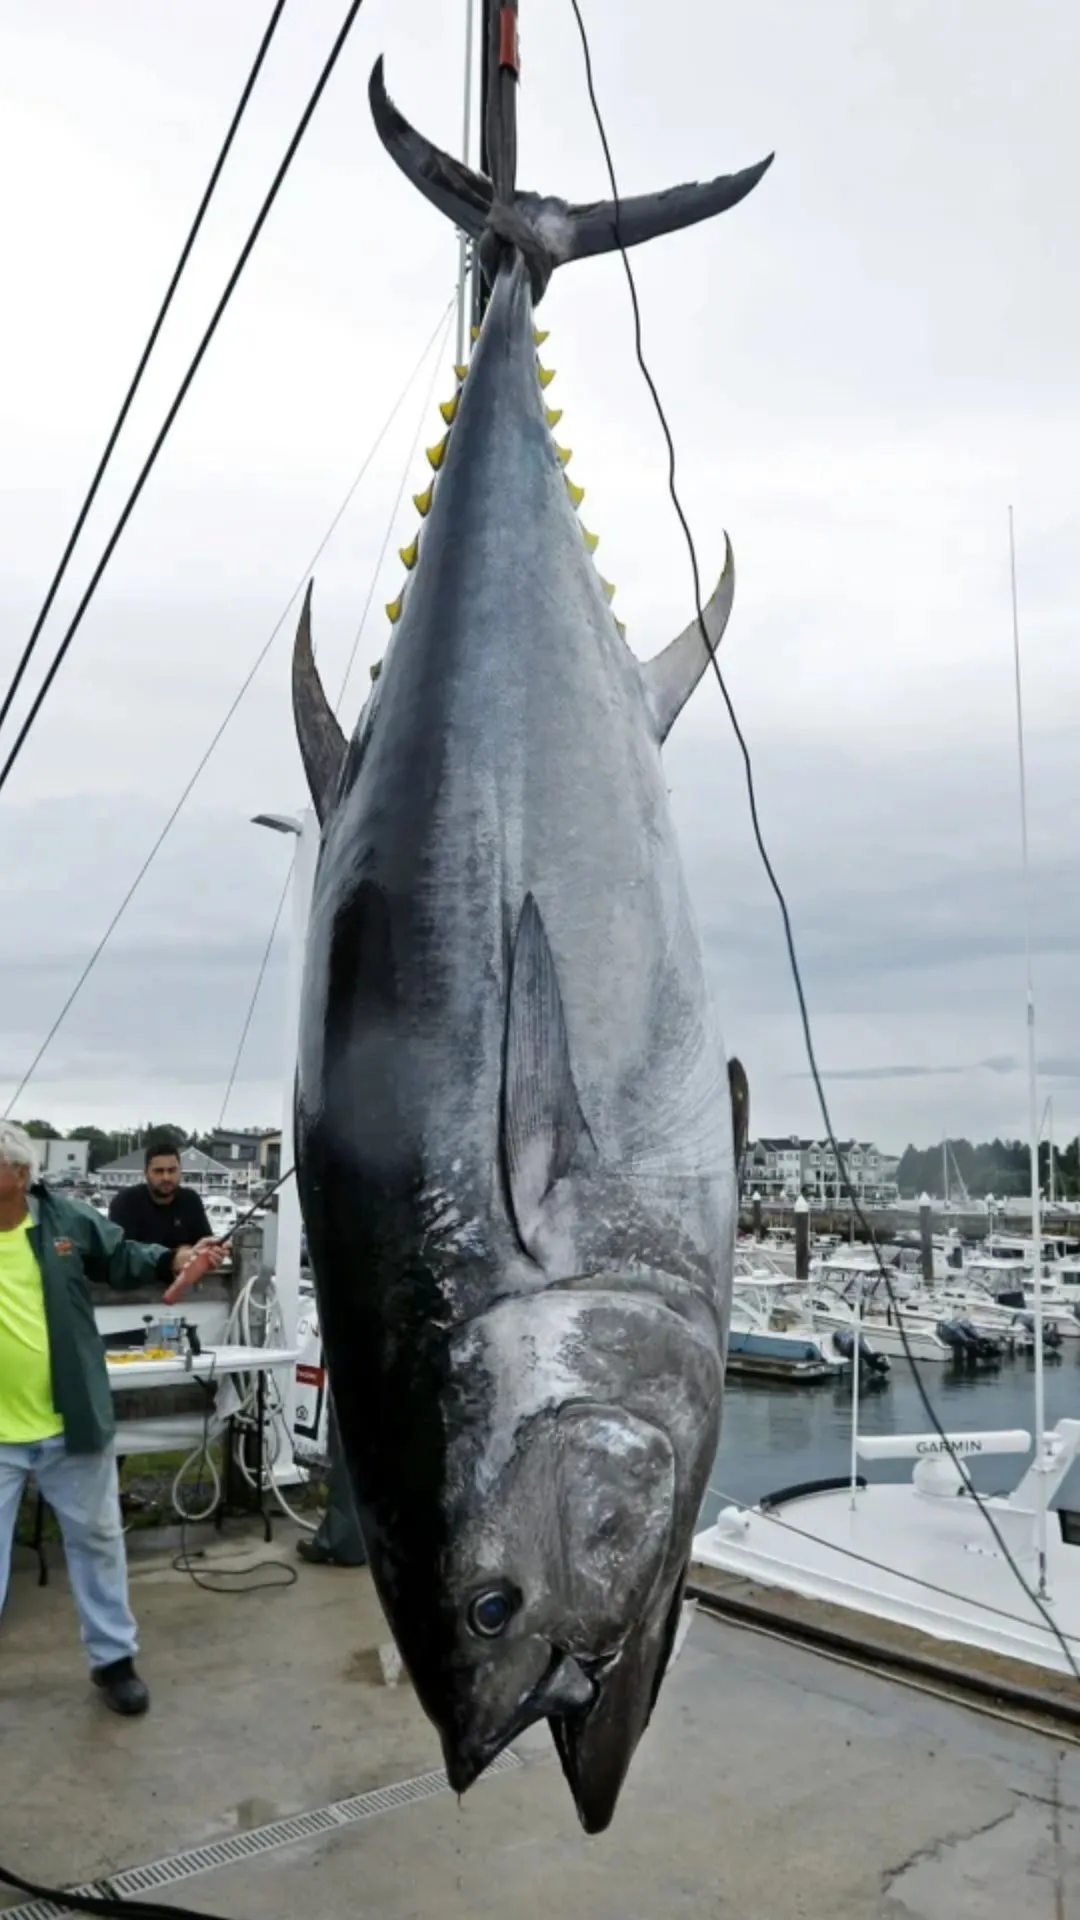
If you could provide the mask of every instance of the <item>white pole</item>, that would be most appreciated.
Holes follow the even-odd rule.
[[[255,822],[296,836],[291,893],[292,912],[285,1013],[280,1172],[284,1176],[294,1165],[293,1107],[303,966],[320,833],[314,810],[306,808],[298,816],[260,815]],[[277,1194],[275,1282],[286,1347],[295,1345],[300,1305],[300,1266],[302,1219],[295,1173],[281,1184]],[[274,1373],[284,1413],[285,1432],[277,1434],[274,1480],[286,1485],[300,1477],[295,1466],[291,1443],[296,1370],[292,1364]]]
[[[472,99],[474,56],[474,14],[475,0],[465,0],[466,10],[464,91],[462,147],[462,160],[469,165],[472,131]],[[469,245],[467,235],[462,230],[459,234],[459,256],[457,300],[456,365],[466,364],[466,335],[468,299],[468,265]]]
[[[1044,1377],[1041,1206],[1039,1175],[1039,1129],[1035,1008],[1033,978],[1031,898],[1027,814],[1018,605],[1013,510],[1009,506],[1010,569],[1024,895],[1024,921],[1027,988],[1027,1021],[1032,1227],[1034,1270],[1034,1322],[1035,1344],[1034,1392],[1035,1406],[1035,1465],[1038,1470],[1045,1458],[1045,1381]],[[1037,1518],[1038,1592],[1044,1598],[1047,1590],[1047,1505],[1044,1474],[1036,1472]]]
[[[859,1403],[861,1366],[860,1357],[862,1277],[857,1276],[854,1298],[854,1334],[852,1364],[852,1423],[851,1432],[850,1498],[851,1509],[855,1510],[857,1489],[858,1440]]]

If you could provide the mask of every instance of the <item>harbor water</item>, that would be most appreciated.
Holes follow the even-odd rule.
[[[710,1525],[720,1507],[732,1500],[750,1504],[788,1485],[849,1472],[851,1457],[852,1389],[850,1378],[805,1385],[729,1378],[726,1388],[721,1440],[710,1491],[702,1507],[701,1526]],[[1021,1355],[1004,1361],[999,1370],[984,1372],[935,1363],[922,1364],[919,1372],[937,1416],[948,1434],[1000,1428],[1034,1430],[1034,1359]],[[859,1431],[873,1434],[923,1433],[932,1429],[908,1363],[896,1357],[883,1385],[862,1385],[859,1398]],[[1045,1358],[1046,1425],[1051,1429],[1060,1418],[1080,1417],[1080,1344],[1077,1340]],[[1020,1456],[966,1462],[980,1492],[1006,1492],[1014,1486],[1027,1465]],[[913,1462],[901,1460],[858,1465],[868,1480],[910,1478]],[[1080,1461],[1064,1483],[1055,1505],[1080,1506]]]

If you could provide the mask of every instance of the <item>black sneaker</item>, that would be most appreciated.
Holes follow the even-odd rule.
[[[102,1667],[91,1669],[91,1680],[101,1690],[105,1703],[112,1711],[125,1716],[137,1716],[146,1712],[150,1703],[149,1690],[136,1673],[131,1657],[126,1657]]]
[[[299,1557],[309,1564],[348,1567],[358,1567],[366,1564],[364,1559],[355,1560],[343,1558],[314,1539],[310,1540],[301,1539],[297,1542],[296,1549]]]

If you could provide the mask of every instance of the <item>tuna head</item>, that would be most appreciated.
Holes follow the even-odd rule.
[[[463,1792],[507,1744],[531,1724],[548,1719],[581,1822],[590,1834],[608,1826],[636,1745],[649,1719],[671,1651],[694,1520],[716,1440],[720,1365],[709,1341],[660,1302],[636,1295],[573,1292],[503,1302],[465,1339],[455,1361],[459,1425],[451,1403],[448,1424],[458,1426],[447,1457],[447,1519],[439,1576],[438,1626],[411,1664],[422,1702],[439,1729],[450,1783]],[[632,1387],[629,1369],[644,1347],[652,1362],[633,1377],[650,1381],[645,1391]]]

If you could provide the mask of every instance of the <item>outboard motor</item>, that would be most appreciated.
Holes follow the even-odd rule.
[[[951,1349],[955,1357],[965,1360],[971,1354],[972,1342],[969,1332],[961,1321],[940,1321],[937,1326],[938,1335]]]
[[[937,1330],[942,1339],[950,1346],[956,1358],[967,1364],[992,1361],[1001,1357],[1002,1343],[994,1337],[982,1334],[968,1319],[939,1322]]]
[[[1001,1357],[1002,1343],[997,1337],[981,1333],[970,1320],[963,1319],[955,1323],[963,1332],[968,1342],[968,1357],[973,1361],[989,1362]]]
[[[890,1362],[887,1356],[878,1353],[870,1347],[864,1335],[860,1332],[858,1343],[859,1359],[860,1367],[871,1377],[882,1377],[890,1371]],[[834,1335],[834,1341],[837,1351],[846,1359],[852,1359],[855,1337],[853,1329],[837,1329]]]
[[[1043,1326],[1043,1344],[1046,1349],[1055,1350],[1061,1347],[1062,1338],[1059,1328],[1052,1322]],[[1021,1326],[1034,1340],[1035,1330],[1035,1317],[1032,1311],[1014,1313],[1011,1326]]]

